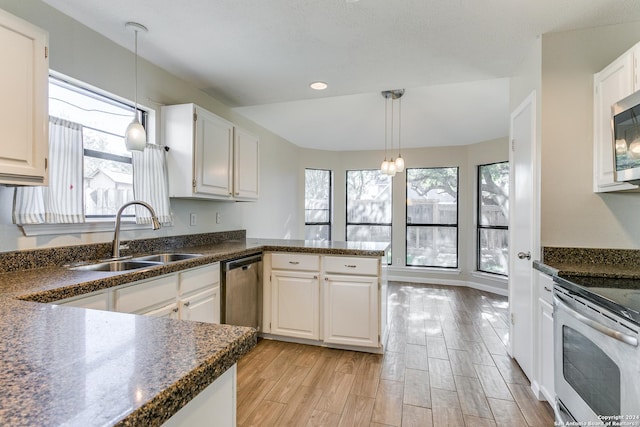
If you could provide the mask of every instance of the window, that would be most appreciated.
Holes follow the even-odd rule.
[[[331,224],[332,214],[331,210],[332,182],[332,174],[330,170],[309,169],[305,169],[305,240],[331,240]]]
[[[448,167],[446,168],[412,168],[406,170],[407,187],[406,232],[406,266],[457,268],[458,264],[458,211],[457,207],[458,191],[458,167]]]
[[[477,191],[478,199],[477,204],[478,208],[477,219],[477,270],[490,273],[508,275],[508,250],[509,186],[509,162],[502,162],[478,166],[478,187]]]
[[[392,203],[392,180],[390,176],[382,174],[379,170],[355,170],[346,172],[346,241],[371,241],[391,243]]]
[[[133,199],[133,173],[131,153],[126,150],[124,142],[124,131],[133,118],[133,107],[117,100],[51,76],[49,82],[49,115],[79,123],[83,126],[84,162],[84,210],[86,218],[95,220],[113,217],[121,205]],[[129,207],[123,216],[134,217],[134,207]],[[146,112],[140,110],[142,114],[142,123],[146,128]]]

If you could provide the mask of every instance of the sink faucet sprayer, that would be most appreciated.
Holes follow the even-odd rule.
[[[120,225],[122,212],[129,206],[136,204],[140,205],[148,209],[151,214],[152,227],[154,231],[160,229],[160,223],[154,210],[151,205],[143,201],[133,200],[135,201],[128,202],[121,206],[116,215],[116,218],[112,251],[112,257],[115,259],[120,258]]]

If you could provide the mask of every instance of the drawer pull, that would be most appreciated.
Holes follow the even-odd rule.
[[[298,261],[289,261],[289,264],[296,265],[300,264],[299,263]]]
[[[190,306],[190,301],[186,301],[188,302],[184,302],[184,306],[186,307]]]
[[[177,308],[172,309],[173,312],[176,313],[180,310],[176,307]]]
[[[544,286],[544,290],[548,292],[552,292],[552,288],[551,290],[548,286]]]
[[[345,267],[350,268],[356,268],[357,266],[358,265],[345,264]]]
[[[319,276],[315,275],[314,274],[313,279],[318,279],[318,277]]]

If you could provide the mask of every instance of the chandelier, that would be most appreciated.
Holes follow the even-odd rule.
[[[404,93],[404,89],[398,89],[394,90],[387,90],[380,92],[385,99],[385,156],[380,168],[381,172],[392,177],[399,173],[403,172],[405,167],[405,162],[401,155],[401,107],[402,103],[401,98]],[[390,139],[390,148],[393,152],[394,131],[395,113],[394,103],[398,102],[397,125],[398,155],[395,160],[391,154],[390,160],[387,160],[387,143]],[[391,104],[390,111],[389,116],[389,104]]]

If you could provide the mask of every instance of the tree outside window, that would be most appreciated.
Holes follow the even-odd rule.
[[[331,239],[331,220],[332,216],[331,207],[332,186],[331,171],[327,170],[311,169],[305,169],[305,239],[326,241]]]
[[[458,167],[445,167],[443,168],[411,168],[406,170],[407,188],[406,231],[406,265],[411,266],[452,268],[458,268],[458,212],[457,208],[458,192]]]
[[[390,176],[382,174],[379,170],[352,170],[346,172],[346,241],[370,241],[391,243],[392,201],[392,180]]]
[[[478,199],[477,266],[478,271],[504,275],[508,275],[508,243],[509,239],[508,232],[509,210],[509,162],[501,162],[478,166]]]

